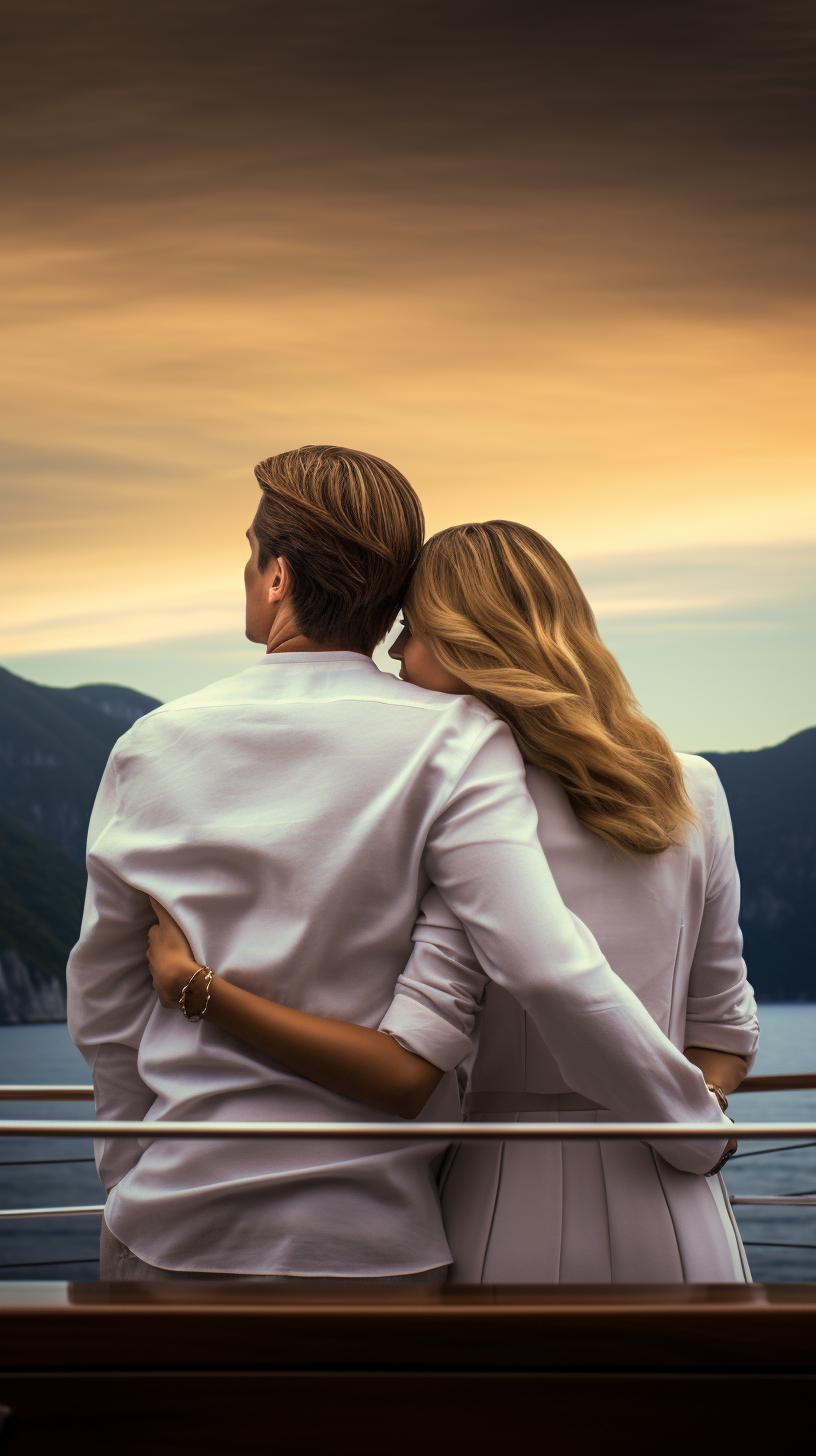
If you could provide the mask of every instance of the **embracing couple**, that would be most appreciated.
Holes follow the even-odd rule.
[[[359,451],[309,446],[262,461],[246,571],[247,637],[267,647],[257,665],[141,718],[115,747],[99,790],[88,838],[89,886],[81,937],[69,960],[69,1026],[92,1070],[98,1118],[145,1120],[145,1137],[97,1143],[98,1170],[108,1193],[101,1247],[102,1279],[234,1278],[481,1282],[738,1281],[751,1277],[716,1166],[727,1151],[726,1095],[748,1072],[759,1036],[738,930],[738,883],[727,803],[713,767],[699,757],[675,755],[658,729],[643,717],[567,563],[535,530],[505,520],[453,527],[424,542],[419,498],[395,467]],[[701,1122],[724,1127],[722,1142],[460,1142],[399,1139],[401,1118]],[[155,1120],[348,1122],[348,1140],[150,1140]],[[371,654],[403,610],[403,630],[392,650],[402,678],[378,671]],[[353,1124],[392,1119],[393,1142],[354,1140]]]

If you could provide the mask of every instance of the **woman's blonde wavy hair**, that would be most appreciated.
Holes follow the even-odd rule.
[[[569,565],[547,540],[529,527],[505,520],[451,527],[432,537],[423,549],[404,602],[410,632],[421,638],[439,662],[509,725],[525,760],[550,771],[559,779],[579,820],[609,844],[630,853],[656,855],[676,843],[679,829],[694,820],[679,762],[661,731],[643,715],[618,664],[600,638],[592,610]]]

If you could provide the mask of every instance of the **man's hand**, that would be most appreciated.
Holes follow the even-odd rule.
[[[148,934],[147,958],[153,985],[164,1008],[177,1009],[181,992],[200,963],[195,960],[188,942],[180,928],[166,909],[151,897],[151,905],[158,918],[158,924],[152,926]],[[196,982],[191,989],[190,998],[197,987]]]

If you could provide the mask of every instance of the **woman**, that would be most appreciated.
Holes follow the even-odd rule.
[[[644,718],[617,663],[601,642],[589,604],[566,562],[537,532],[515,523],[492,522],[450,528],[426,544],[406,599],[405,629],[393,650],[405,679],[438,692],[476,695],[509,724],[528,766],[528,786],[539,813],[539,836],[565,904],[591,929],[614,969],[633,988],[669,1038],[695,1062],[721,1097],[740,1084],[755,1056],[759,1028],[741,957],[737,877],[727,805],[715,772],[702,758],[675,755],[658,729]],[[452,1150],[441,1178],[442,1208],[454,1261],[451,1278],[458,1281],[619,1282],[738,1281],[751,1277],[721,1180],[679,1172],[641,1142],[594,1142],[465,1143]],[[471,1041],[461,1070],[466,1116],[490,1120],[603,1121],[603,1110],[570,1092],[544,1042],[517,1003],[497,986],[485,984],[461,927],[433,888],[425,898],[415,932],[417,948],[395,994],[425,1003]],[[316,1018],[268,1003],[214,976],[206,1016],[311,1079],[386,1110],[416,1116],[441,1075],[440,1070],[376,1031]],[[164,911],[151,934],[150,965],[164,1005],[173,1005],[189,979],[189,1011],[203,1010],[204,982],[180,933]],[[458,967],[451,993],[451,962]]]

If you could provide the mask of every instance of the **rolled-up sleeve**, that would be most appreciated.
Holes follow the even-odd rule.
[[[458,919],[449,909],[436,887],[432,886],[423,899],[412,935],[414,947],[405,969],[397,981],[394,997],[379,1029],[387,1032],[403,1046],[445,1071],[457,1066],[472,1052],[474,1031],[488,980]]]
[[[690,973],[685,1036],[685,1045],[729,1052],[745,1058],[750,1068],[756,1057],[759,1039],[757,1010],[742,954],[743,940],[739,925],[740,885],[734,850],[733,833],[726,795],[716,774],[711,831],[712,861],[708,876],[701,925]]]

